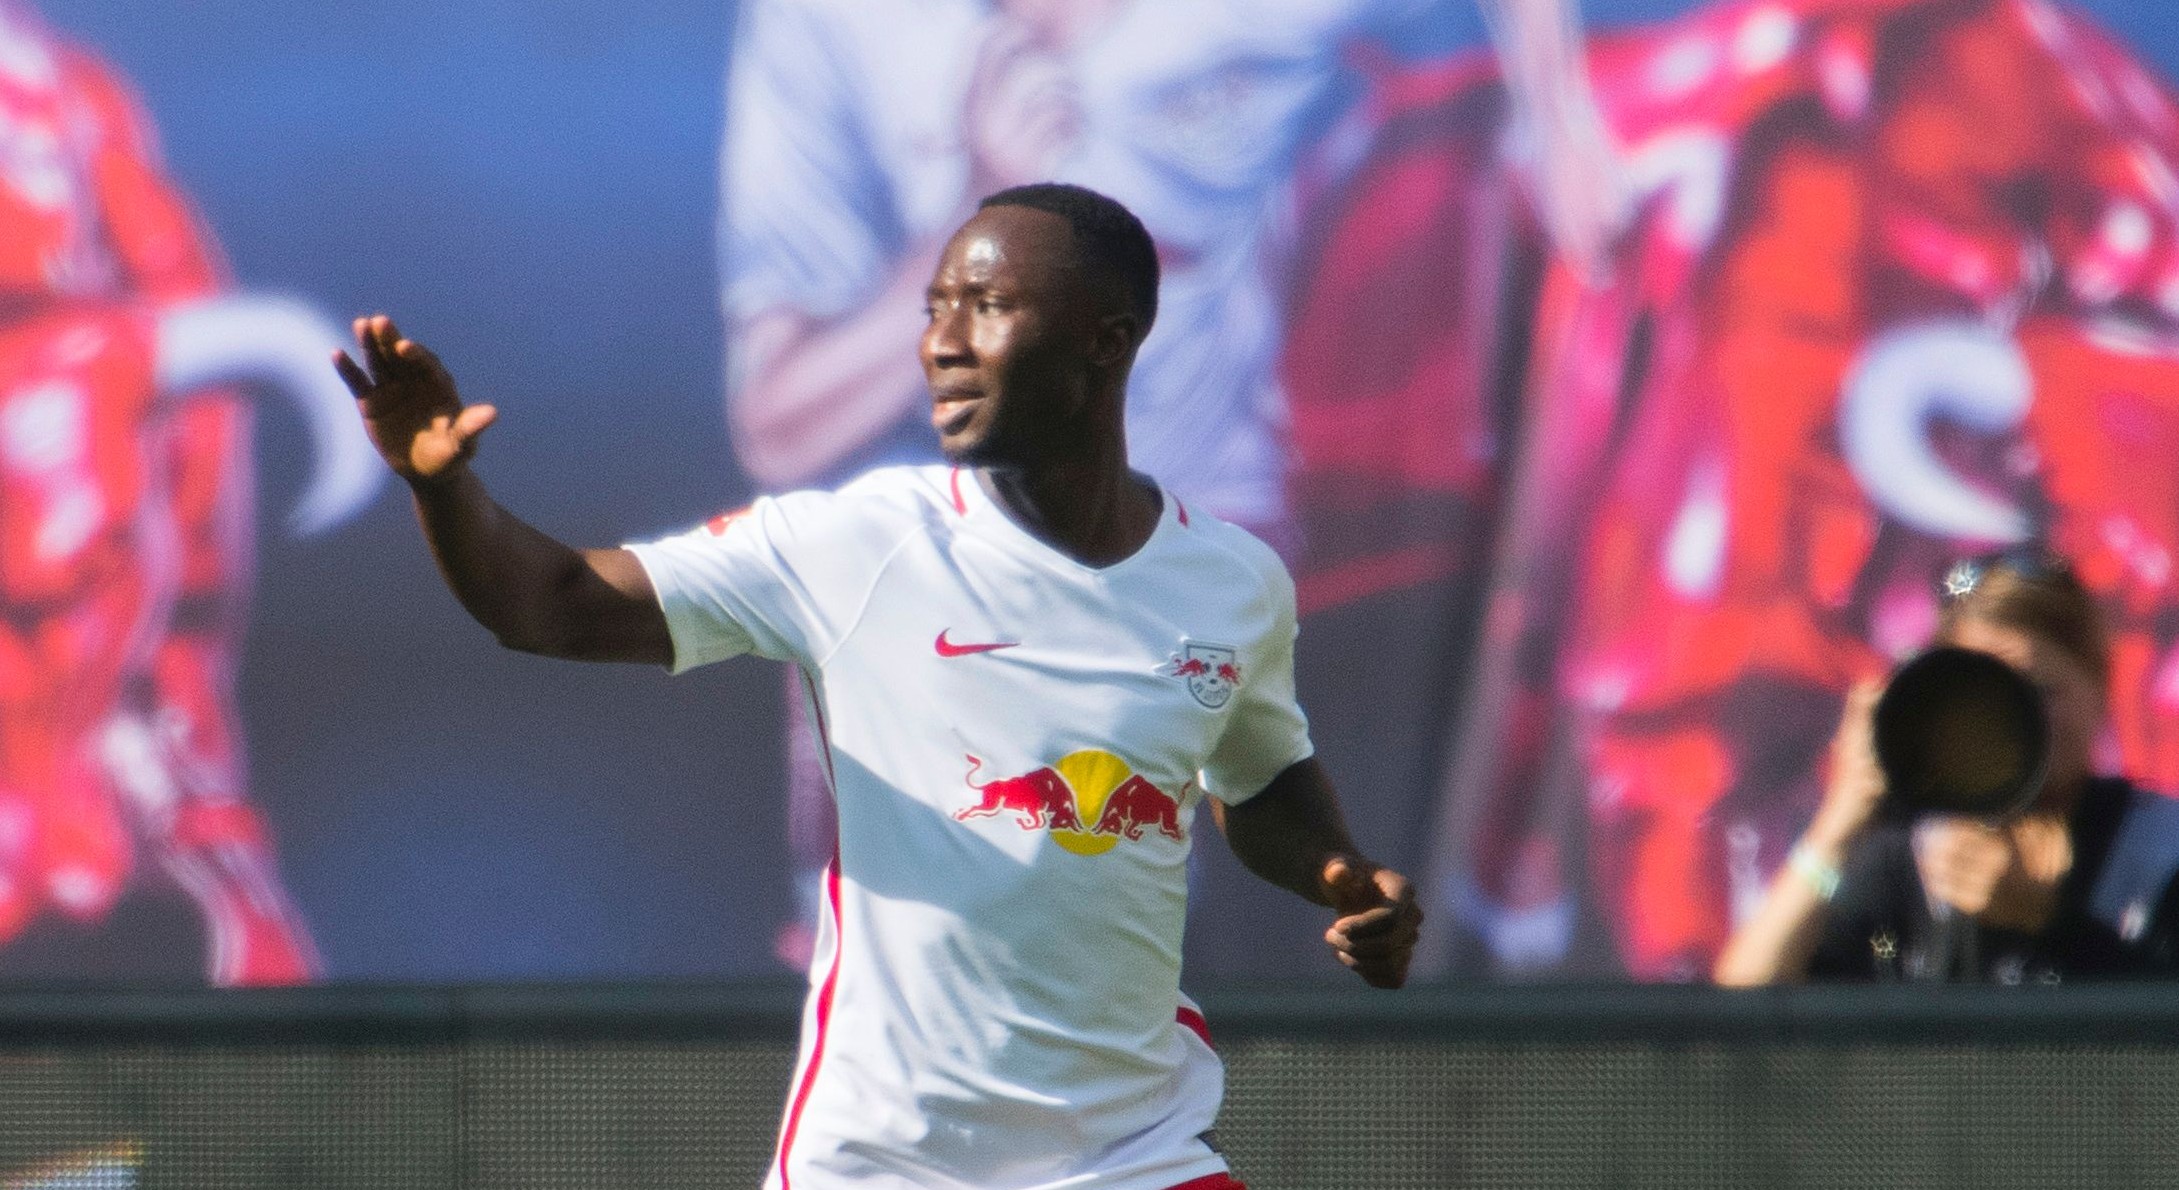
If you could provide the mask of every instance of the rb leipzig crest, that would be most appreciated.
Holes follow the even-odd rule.
[[[1156,672],[1184,680],[1195,700],[1208,709],[1216,710],[1226,705],[1242,682],[1234,648],[1184,640],[1182,652],[1176,654]]]

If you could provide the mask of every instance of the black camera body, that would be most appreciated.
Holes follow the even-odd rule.
[[[1875,752],[1888,783],[1884,814],[1897,821],[1935,812],[1998,821],[2016,816],[2034,803],[2047,777],[2051,748],[2049,717],[2041,693],[2031,681],[2003,661],[1988,654],[1948,645],[1926,650],[1896,670],[1874,712]]]

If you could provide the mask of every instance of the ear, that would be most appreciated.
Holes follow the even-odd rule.
[[[1110,368],[1122,367],[1128,362],[1139,342],[1141,325],[1135,315],[1128,313],[1117,313],[1102,316],[1096,324],[1090,354],[1090,361],[1099,367]]]

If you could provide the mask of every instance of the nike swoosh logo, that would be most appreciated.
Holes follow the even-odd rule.
[[[942,630],[935,642],[935,650],[940,657],[958,657],[1015,647],[1021,642],[1003,642],[959,644],[948,641],[948,630]]]

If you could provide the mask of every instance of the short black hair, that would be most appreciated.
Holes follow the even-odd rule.
[[[1045,182],[1011,187],[989,195],[979,203],[979,209],[1006,206],[1028,207],[1066,219],[1085,264],[1109,273],[1124,288],[1131,310],[1141,321],[1141,333],[1146,335],[1156,316],[1159,269],[1154,243],[1140,220],[1120,202],[1098,192],[1072,184]]]

